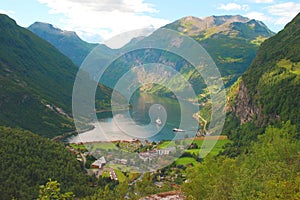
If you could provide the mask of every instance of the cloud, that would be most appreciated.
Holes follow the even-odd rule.
[[[6,10],[0,9],[0,13],[2,14],[9,15],[15,14],[15,12],[11,10]]]
[[[275,1],[273,0],[254,0],[255,3],[272,3]]]
[[[46,5],[50,8],[49,13],[54,14],[62,14],[67,17],[62,22],[64,29],[76,31],[83,38],[92,42],[99,42],[99,38],[108,39],[113,36],[123,32],[138,29],[149,27],[153,27],[157,28],[171,22],[168,20],[153,17],[153,15],[159,11],[151,4],[146,3],[142,0],[70,0],[37,0],[41,3]]]
[[[245,16],[251,19],[255,19],[261,21],[268,22],[272,21],[272,17],[271,19],[270,17],[265,15],[266,14],[259,12],[257,12],[253,11],[255,12],[250,12],[245,14]]]
[[[276,5],[269,6],[267,7],[268,11],[271,15],[275,16],[274,23],[277,25],[284,25],[286,24],[294,18],[298,13],[300,9],[300,3],[290,2],[285,2],[287,3],[274,4]]]
[[[219,9],[228,11],[237,10],[243,10],[245,11],[249,9],[249,6],[247,5],[242,5],[234,3],[229,3],[227,4],[222,4],[217,8]]]

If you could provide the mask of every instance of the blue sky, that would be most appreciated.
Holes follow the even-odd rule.
[[[187,16],[191,16],[202,17],[214,15],[228,15],[239,14],[254,19],[263,21],[271,30],[276,32],[282,29],[300,10],[300,4],[299,0],[290,0],[286,1],[280,0],[192,0],[25,0],[1,0],[0,7],[0,13],[8,14],[12,18],[16,20],[19,25],[26,27],[37,21],[50,23],[62,29],[76,31],[80,37],[89,42],[100,42],[113,36],[123,32],[146,27],[159,27],[178,19]]]

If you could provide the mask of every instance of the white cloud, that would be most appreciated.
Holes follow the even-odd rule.
[[[290,2],[285,2],[287,3],[283,3],[272,5],[273,6],[268,6],[268,11],[271,15],[276,16],[276,19],[274,19],[274,23],[278,25],[284,25],[288,23],[290,21],[297,15],[300,10],[300,3]]]
[[[268,22],[272,21],[272,17],[271,19],[270,17],[265,15],[266,14],[259,12],[257,12],[253,11],[255,12],[250,12],[245,14],[245,16],[251,19],[255,19],[261,21]]]
[[[142,28],[151,27],[158,28],[170,22],[169,20],[162,19],[150,16],[158,12],[152,4],[146,3],[142,0],[73,0],[38,0],[39,2],[48,6],[51,14],[62,14],[66,16],[66,18],[63,22],[64,26],[63,28],[67,30],[75,30],[82,37],[87,40],[103,38],[108,39],[115,35],[123,32]]]
[[[272,3],[275,1],[273,0],[254,0],[255,3]]]
[[[15,14],[15,12],[11,10],[6,10],[0,9],[0,13],[2,14],[9,15]]]
[[[228,11],[237,10],[243,10],[245,11],[249,9],[249,6],[247,5],[242,5],[234,3],[229,3],[227,4],[222,4],[217,8],[219,9]]]

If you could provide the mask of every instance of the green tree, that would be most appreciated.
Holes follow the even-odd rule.
[[[56,181],[52,181],[50,178],[49,181],[44,185],[40,186],[39,195],[38,200],[73,200],[75,196],[74,196],[73,192],[67,192],[62,194],[60,190],[60,184]]]
[[[282,123],[280,128],[271,126],[267,127],[265,133],[259,136],[256,142],[253,141],[249,147],[247,152],[244,152],[234,159],[223,156],[206,158],[204,162],[197,166],[190,168],[187,172],[187,183],[183,183],[182,190],[188,199],[253,199],[268,199],[266,200],[280,199],[284,200],[289,199],[300,199],[300,142],[297,138],[298,132],[296,126],[291,124],[290,122]]]

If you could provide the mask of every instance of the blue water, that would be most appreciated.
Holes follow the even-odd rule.
[[[136,139],[145,139],[149,141],[157,141],[178,139],[194,137],[198,128],[198,122],[193,118],[193,114],[197,111],[197,107],[190,103],[182,101],[181,108],[178,101],[174,99],[144,94],[134,94],[130,101],[131,107],[129,111],[124,111],[115,113],[109,112],[98,113],[99,126],[104,130],[105,134],[113,136],[111,140],[124,139],[129,135]],[[101,137],[95,139],[95,131],[83,133],[81,139],[85,138],[83,142],[92,141],[92,142],[106,140]],[[116,119],[121,121],[122,127],[116,127],[114,123]],[[180,128],[184,130],[184,132],[173,132],[173,128]],[[69,138],[69,142],[74,142],[79,139],[77,135],[76,137]],[[158,118],[164,123],[160,126],[154,121]],[[127,121],[127,119],[133,119],[134,125],[133,125],[132,121]]]

